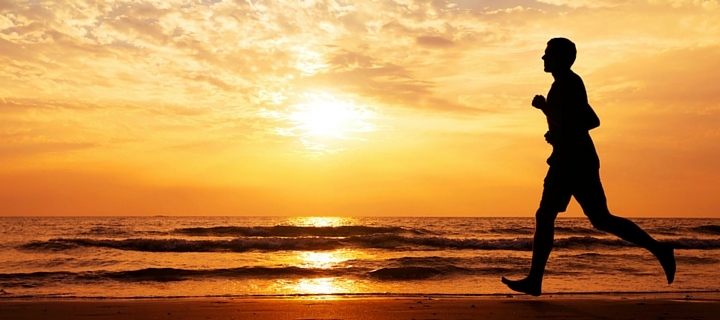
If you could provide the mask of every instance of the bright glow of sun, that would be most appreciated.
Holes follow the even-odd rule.
[[[293,110],[288,117],[295,126],[292,131],[299,131],[299,135],[314,137],[332,137],[344,139],[351,138],[347,135],[352,132],[367,132],[374,131],[375,127],[366,121],[373,117],[374,113],[365,107],[357,106],[353,103],[339,100],[328,94],[306,94],[305,97],[309,102],[295,105]]]
[[[285,110],[271,110],[263,108],[258,114],[264,118],[273,119],[283,124],[274,130],[279,135],[289,137],[297,137],[311,155],[319,155],[330,154],[345,150],[350,140],[365,141],[361,134],[376,131],[378,127],[371,122],[379,119],[378,112],[367,106],[357,105],[350,100],[342,100],[325,93],[315,94],[305,93]],[[281,104],[288,99],[280,93],[265,92],[264,99],[270,100],[277,104]]]

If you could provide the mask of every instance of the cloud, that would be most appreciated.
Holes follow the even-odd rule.
[[[9,167],[21,167],[27,163],[60,167],[71,166],[81,161],[136,166],[173,176],[171,162],[195,161],[196,180],[211,179],[201,174],[222,163],[232,172],[239,161],[260,153],[257,163],[242,162],[243,173],[264,170],[269,158],[287,160],[303,150],[302,141],[276,133],[306,94],[324,94],[378,111],[378,125],[389,129],[371,137],[378,139],[360,146],[368,160],[396,147],[410,154],[406,159],[433,158],[422,152],[457,142],[458,132],[472,132],[471,138],[461,138],[464,146],[489,131],[520,142],[515,148],[530,151],[530,136],[545,129],[541,117],[526,104],[534,95],[546,92],[553,79],[542,71],[542,53],[548,38],[566,36],[578,44],[579,55],[574,69],[584,77],[592,102],[605,122],[597,134],[599,147],[625,137],[628,151],[649,141],[672,150],[674,137],[689,156],[678,162],[695,163],[692,156],[716,160],[705,141],[715,141],[712,124],[718,104],[717,76],[708,70],[718,69],[720,29],[716,1],[514,0],[509,1],[423,0],[372,1],[319,0],[315,1],[89,1],[60,2],[10,1],[0,2],[0,142]],[[616,152],[607,162],[627,160],[627,153]],[[426,135],[444,137],[436,140],[423,140]],[[662,132],[671,126],[678,136]],[[632,125],[642,119],[633,130],[622,127]]]
[[[418,45],[430,48],[446,48],[454,46],[454,42],[450,40],[445,39],[441,37],[427,36],[416,37],[416,41]]]
[[[720,109],[720,93],[717,89],[717,85],[720,81],[720,75],[714,72],[707,72],[707,70],[717,70],[720,66],[720,62],[717,58],[720,54],[720,46],[709,46],[678,49],[633,58],[610,65],[589,75],[604,92],[605,98],[611,101],[631,103],[648,103],[662,110],[673,108],[684,113],[691,112],[703,112],[709,108]],[[623,82],[629,83],[632,90],[620,90],[613,85]],[[603,90],[603,86],[609,86],[613,89]]]

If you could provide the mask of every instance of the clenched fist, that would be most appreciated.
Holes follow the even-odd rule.
[[[532,106],[538,109],[544,109],[546,105],[546,100],[544,96],[540,95],[537,95],[533,98],[532,102]]]

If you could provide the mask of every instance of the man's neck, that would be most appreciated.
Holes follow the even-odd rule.
[[[571,69],[563,69],[563,70],[551,72],[551,73],[555,80],[566,77],[566,76],[571,74],[572,73]]]

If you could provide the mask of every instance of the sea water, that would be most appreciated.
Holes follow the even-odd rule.
[[[0,298],[19,297],[167,297],[297,295],[394,294],[512,294],[500,281],[501,275],[515,280],[526,275],[530,265],[534,221],[530,218],[432,218],[424,217],[380,218],[358,217],[62,217],[0,217]],[[565,219],[557,219],[555,247],[548,263],[543,289],[545,293],[710,291],[720,289],[720,219],[632,219],[658,240],[670,242],[676,249],[677,271],[676,282],[668,286],[660,264],[647,251],[593,228],[585,218]]]

